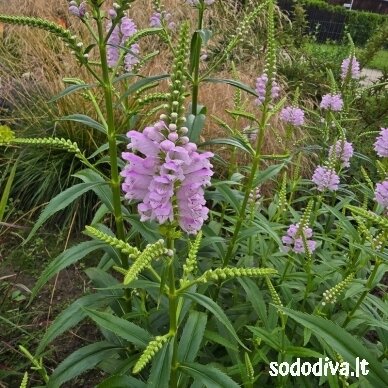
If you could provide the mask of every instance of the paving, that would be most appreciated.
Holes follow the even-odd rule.
[[[364,68],[361,71],[361,84],[366,86],[370,85],[374,83],[383,75],[382,71],[374,69]]]

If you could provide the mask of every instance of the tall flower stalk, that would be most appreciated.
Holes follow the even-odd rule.
[[[209,160],[212,154],[207,152],[201,154],[196,151],[196,145],[190,142],[186,135],[189,130],[184,126],[185,120],[185,109],[183,105],[185,98],[186,84],[186,60],[188,48],[188,24],[183,24],[181,28],[178,46],[172,72],[169,97],[169,102],[165,107],[167,112],[161,115],[159,121],[152,126],[146,127],[143,132],[129,131],[128,136],[131,141],[128,147],[132,152],[123,152],[123,159],[128,162],[121,174],[125,178],[122,186],[126,199],[139,201],[138,210],[142,220],[155,220],[161,225],[160,232],[165,238],[168,251],[172,253],[167,264],[167,277],[169,308],[169,337],[173,343],[173,348],[170,383],[171,388],[177,386],[178,361],[177,356],[178,308],[178,297],[176,286],[174,245],[176,237],[181,235],[179,228],[188,234],[197,234],[200,230],[208,212],[204,195],[204,187],[210,183],[210,178],[213,174]]]
[[[98,33],[98,45],[100,56],[103,84],[101,85],[104,91],[106,112],[107,134],[109,149],[109,153],[111,178],[110,183],[112,191],[114,215],[117,231],[118,239],[125,240],[125,230],[123,216],[121,206],[121,197],[120,178],[118,164],[118,154],[116,138],[116,129],[114,116],[113,97],[113,86],[111,82],[107,56],[107,47],[105,41],[103,19],[101,13],[100,8],[96,8],[96,18]],[[123,268],[128,268],[128,259],[125,255],[121,255]]]
[[[193,38],[195,43],[193,49],[193,60],[191,65],[192,67],[192,93],[191,114],[196,115],[197,114],[198,100],[200,77],[199,72],[202,42],[201,36],[199,32],[203,29],[203,21],[206,5],[203,1],[199,1],[197,5],[198,13],[198,23],[197,30]]]
[[[245,219],[246,210],[249,202],[249,197],[252,190],[258,169],[262,160],[262,150],[265,137],[265,131],[270,115],[271,105],[273,101],[278,95],[278,87],[274,78],[276,69],[276,59],[274,29],[274,5],[273,1],[269,1],[268,6],[268,50],[266,64],[263,75],[258,78],[257,87],[256,91],[258,95],[257,103],[261,106],[261,117],[258,122],[258,133],[254,156],[245,189],[244,197],[240,209],[233,233],[221,266],[226,267],[229,263],[236,249],[237,241],[241,228]]]

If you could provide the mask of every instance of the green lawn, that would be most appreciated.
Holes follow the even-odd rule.
[[[337,56],[345,58],[348,51],[348,47],[342,45],[327,43],[323,44],[313,43],[309,43],[304,47],[311,53],[318,53],[322,55],[328,54],[327,55],[332,58]],[[384,68],[388,68],[388,50],[379,50],[376,54],[371,61],[367,63],[366,67],[374,69],[383,70]],[[358,56],[362,53],[363,49],[361,48],[356,48],[356,55]]]
[[[384,68],[388,68],[388,50],[380,50],[373,59],[368,65],[369,68],[371,68],[383,70]]]

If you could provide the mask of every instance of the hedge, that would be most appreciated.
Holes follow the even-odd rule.
[[[352,37],[355,44],[359,46],[364,45],[367,41],[379,27],[388,22],[388,16],[371,12],[351,10],[350,11],[341,6],[329,4],[327,2],[320,0],[301,0],[300,2],[305,7],[310,26],[310,31],[314,31],[317,24],[319,23],[321,28],[325,28],[325,23],[330,24],[337,23],[342,26],[342,31],[346,25],[348,31]],[[293,7],[294,1],[288,0],[279,0],[278,2],[280,7],[286,10],[290,10]],[[341,38],[336,34],[329,38],[335,40]]]

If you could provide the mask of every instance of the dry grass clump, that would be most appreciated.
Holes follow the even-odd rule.
[[[3,81],[2,95],[6,98],[20,116],[33,127],[37,125],[42,118],[53,118],[72,113],[92,114],[89,103],[80,95],[74,95],[70,98],[60,100],[53,109],[44,102],[64,88],[63,77],[76,77],[88,81],[88,75],[83,68],[79,67],[63,45],[52,37],[43,32],[21,27],[7,27],[0,48],[2,63],[0,67],[0,76]],[[203,135],[206,140],[228,135],[211,118],[212,114],[229,123],[232,117],[224,109],[233,109],[234,88],[225,84],[217,83],[203,83],[200,90],[199,102],[208,108],[208,119]],[[70,27],[83,34],[82,25],[74,18],[68,16],[66,0],[51,2],[43,0],[14,0],[7,3],[0,3],[0,12],[5,13],[45,17]],[[219,2],[217,8],[213,6],[207,15],[209,24],[217,32],[209,49],[210,57],[223,49],[228,42],[228,37],[232,34],[241,18],[238,7],[239,1]],[[235,56],[237,60],[236,77],[244,83],[254,86],[256,77],[261,73],[263,66],[264,48],[251,33]],[[159,55],[143,68],[142,72],[147,75],[163,74],[169,71],[172,58],[167,46],[161,45],[158,38],[153,37],[141,42],[145,52],[159,51]],[[188,20],[195,29],[195,10],[188,6],[184,6],[182,0],[165,0],[163,3],[166,10],[170,11],[177,22]],[[147,27],[152,13],[152,0],[137,0],[129,12],[141,29]],[[266,139],[265,153],[282,151],[275,136],[269,135]],[[226,64],[212,76],[220,78],[233,78],[230,65]],[[247,109],[253,112],[258,112],[253,102],[255,97],[243,93],[243,98],[246,102]],[[255,32],[259,30],[265,33],[265,18],[260,16],[254,27]],[[280,122],[274,122],[277,134],[281,137],[284,131]],[[242,129],[248,124],[241,120]]]
[[[78,65],[63,43],[45,32],[24,27],[4,26],[3,36],[0,36],[0,118],[25,136],[59,136],[76,141],[89,156],[103,140],[96,138],[101,135],[71,122],[57,122],[58,117],[81,112],[97,119],[90,102],[80,92],[48,104],[51,97],[65,89],[64,77],[80,78],[86,82],[91,82],[90,75]],[[15,195],[27,209],[40,205],[79,180],[71,175],[83,166],[70,155],[51,150],[42,151],[33,147],[23,149],[22,164],[15,182]],[[264,15],[260,15],[244,42],[233,53],[229,62],[225,63],[210,76],[215,78],[236,79],[252,87],[264,67],[266,23]],[[235,120],[225,109],[234,110],[235,87],[220,83],[202,83],[200,88],[199,103],[207,107],[207,120],[202,136],[203,140],[228,137],[229,133],[216,122],[215,115],[235,129],[242,131],[252,123],[244,119]],[[13,0],[0,3],[0,13],[44,17],[74,31],[83,39],[85,45],[89,44],[83,23],[68,14],[68,0],[49,1],[45,0]],[[212,59],[223,51],[241,19],[239,1],[220,1],[207,12],[205,25],[209,25],[215,33],[208,48],[209,60],[201,65],[204,71]],[[140,42],[142,54],[158,51],[158,55],[141,69],[143,76],[169,73],[173,58],[169,48],[153,35]],[[177,24],[183,21],[190,21],[193,31],[196,27],[196,12],[191,7],[184,5],[182,0],[164,0],[165,9],[172,13]],[[284,127],[275,118],[266,132],[264,154],[284,153],[284,145],[277,140],[284,136]],[[149,26],[149,18],[153,11],[151,0],[137,0],[129,13],[141,29]],[[94,199],[86,197],[71,210],[61,216],[73,217],[74,212],[80,209],[79,222],[81,226],[93,213]],[[242,92],[242,103],[247,111],[260,115],[254,103],[255,97]],[[230,158],[230,147],[211,147],[227,162]],[[140,114],[139,129],[154,118],[146,116],[151,108],[147,108]],[[238,160],[242,165],[249,163],[248,157],[239,153]],[[163,82],[152,91],[167,91],[167,82]],[[1,109],[2,105],[10,108],[12,113],[5,117]],[[299,139],[305,134],[295,133],[294,139]],[[99,104],[103,108],[102,96],[97,96]],[[123,121],[122,113],[117,111],[119,121]],[[237,65],[232,72],[232,61]],[[64,219],[60,219],[59,224],[65,225]],[[106,1],[106,7],[114,1]],[[251,1],[254,6],[258,1]]]

